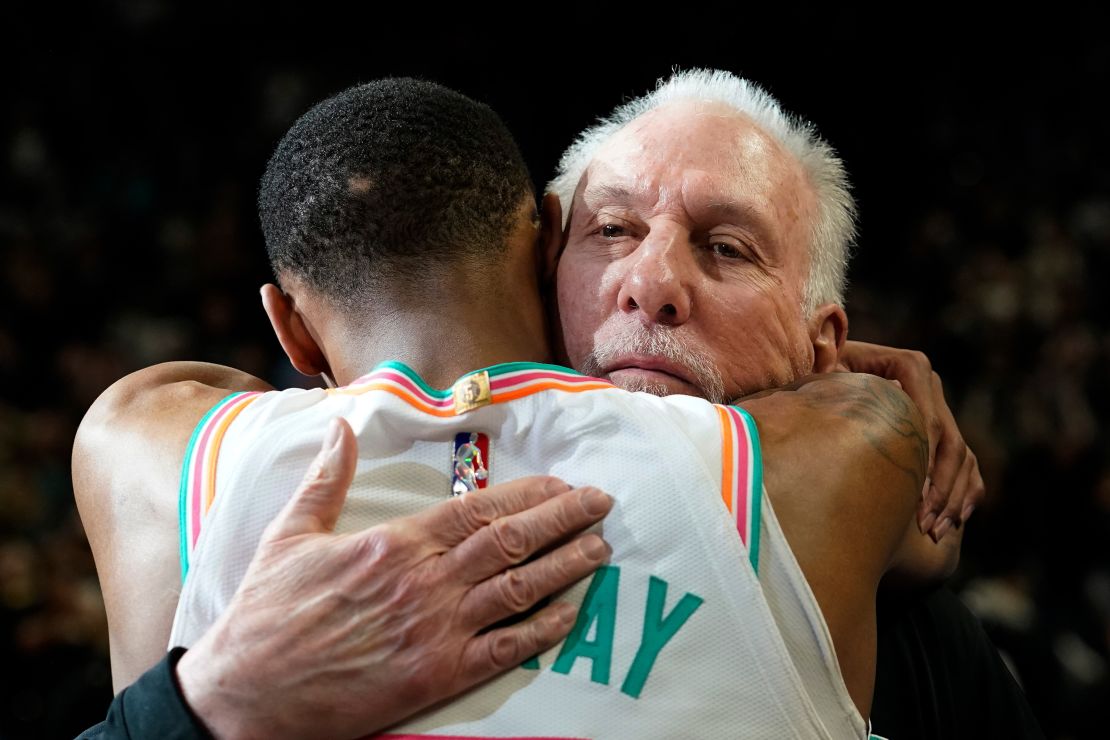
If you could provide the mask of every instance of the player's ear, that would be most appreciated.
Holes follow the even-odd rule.
[[[283,292],[277,285],[267,283],[260,290],[264,309],[280,344],[295,368],[304,375],[312,376],[323,375],[330,377],[330,367],[321,349],[307,327],[305,319],[296,305],[293,297]]]
[[[813,373],[833,372],[837,367],[840,352],[846,340],[848,329],[848,320],[844,309],[839,305],[830,303],[818,307],[811,316],[808,329],[814,353]]]
[[[562,223],[561,205],[557,196],[551,193],[546,193],[542,199],[540,212],[541,222],[540,237],[538,247],[538,257],[540,261],[540,286],[548,286],[554,278],[557,264],[564,242]]]

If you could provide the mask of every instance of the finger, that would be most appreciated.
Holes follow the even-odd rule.
[[[939,437],[936,453],[929,474],[933,484],[942,499],[946,502],[957,475],[961,470],[968,451],[966,444],[961,435],[956,421],[944,399],[943,387],[938,374],[932,373],[935,400],[937,398],[935,422],[930,423],[930,435],[936,433]]]
[[[612,507],[612,499],[598,489],[586,487],[563,494],[532,508],[510,516],[499,518],[447,552],[440,562],[451,578],[470,584],[478,583],[526,559],[540,550],[559,542],[601,520]]]
[[[934,468],[936,475],[926,479],[922,511],[924,515],[919,518],[919,527],[923,533],[932,531],[944,516],[952,497],[955,483],[962,471],[968,450],[960,439],[958,446],[946,440],[938,449],[937,462]]]
[[[500,573],[480,583],[469,592],[460,605],[459,618],[462,623],[478,630],[531,608],[543,598],[572,585],[591,573],[608,560],[612,550],[597,534],[587,534],[547,554],[535,561]]]
[[[570,486],[557,478],[550,476],[533,476],[489,487],[478,492],[469,492],[446,501],[410,518],[410,522],[424,531],[429,540],[446,548],[453,547],[496,520],[530,509],[570,490]]]
[[[972,452],[973,463],[970,481],[970,485],[961,515],[964,522],[968,520],[974,511],[981,503],[985,495],[985,484],[976,458]]]
[[[967,492],[970,488],[973,473],[975,469],[974,455],[968,454],[954,483],[948,501],[937,522],[932,534],[934,540],[939,542],[953,527],[962,525],[963,521],[961,514],[963,510]]]
[[[296,534],[329,532],[333,530],[344,504],[357,464],[357,442],[349,424],[341,418],[335,418],[330,424],[321,449],[313,461],[300,485],[267,530],[266,537],[270,539],[282,539]]]
[[[944,406],[944,393],[938,384],[940,377],[934,373],[927,357],[919,352],[898,353],[897,361],[891,363],[886,369],[884,377],[898,384],[917,408],[925,422],[925,428],[929,441],[929,460],[925,469],[931,472],[944,427],[938,414],[938,406]]]
[[[546,607],[530,618],[518,624],[494,630],[474,638],[469,642],[463,652],[460,669],[460,689],[474,685],[516,666],[556,645],[569,634],[577,614],[577,609],[571,605],[560,601]]]
[[[918,524],[921,534],[929,533],[934,527],[940,513],[943,509],[944,501],[934,487],[930,478],[926,477],[922,493],[922,500],[918,508]]]

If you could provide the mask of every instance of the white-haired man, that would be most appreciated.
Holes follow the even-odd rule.
[[[564,154],[548,190],[561,200],[564,230],[554,302],[567,364],[633,389],[726,399],[787,383],[809,372],[829,372],[851,352],[870,352],[874,348],[843,343],[848,324],[843,305],[848,258],[855,231],[855,207],[841,161],[810,124],[790,116],[761,88],[724,71],[697,70],[675,74],[648,94],[628,102],[581,134]],[[876,698],[881,731],[900,737],[950,736],[989,727],[1015,737],[1040,735],[1023,696],[975,620],[946,590],[919,599],[902,597],[891,587],[885,622],[880,622],[879,679],[886,679]],[[968,518],[984,489],[975,458],[964,446],[945,407],[942,412],[948,432],[940,436],[918,522],[938,540],[948,535],[945,548],[909,532],[907,541],[920,552],[906,563],[928,563],[957,546],[950,532]],[[815,516],[810,527],[787,531],[793,551],[812,583],[820,583],[829,561],[805,539],[821,522]],[[889,374],[890,351],[851,358],[856,369]],[[812,504],[804,495],[773,498],[778,511],[795,506],[801,515]],[[918,385],[915,401],[929,396],[919,391],[929,385],[943,409],[939,378],[926,368],[927,382]],[[776,584],[764,577],[765,591],[773,602],[778,598]],[[836,636],[836,609],[821,603]]]

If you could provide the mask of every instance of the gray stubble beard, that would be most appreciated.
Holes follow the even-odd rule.
[[[598,376],[618,358],[631,354],[638,354],[658,357],[685,368],[704,398],[713,403],[726,403],[722,374],[707,354],[691,347],[672,329],[647,329],[641,325],[633,324],[607,330],[608,322],[595,333],[594,349],[582,360],[579,370],[587,375]],[[623,383],[624,390],[645,392],[660,396],[670,395],[672,391],[665,385],[646,381],[632,381]]]

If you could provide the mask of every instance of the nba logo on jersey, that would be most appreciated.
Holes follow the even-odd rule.
[[[489,444],[488,434],[465,432],[455,435],[452,449],[451,466],[452,473],[451,496],[460,495],[466,492],[486,488],[488,484]]]

